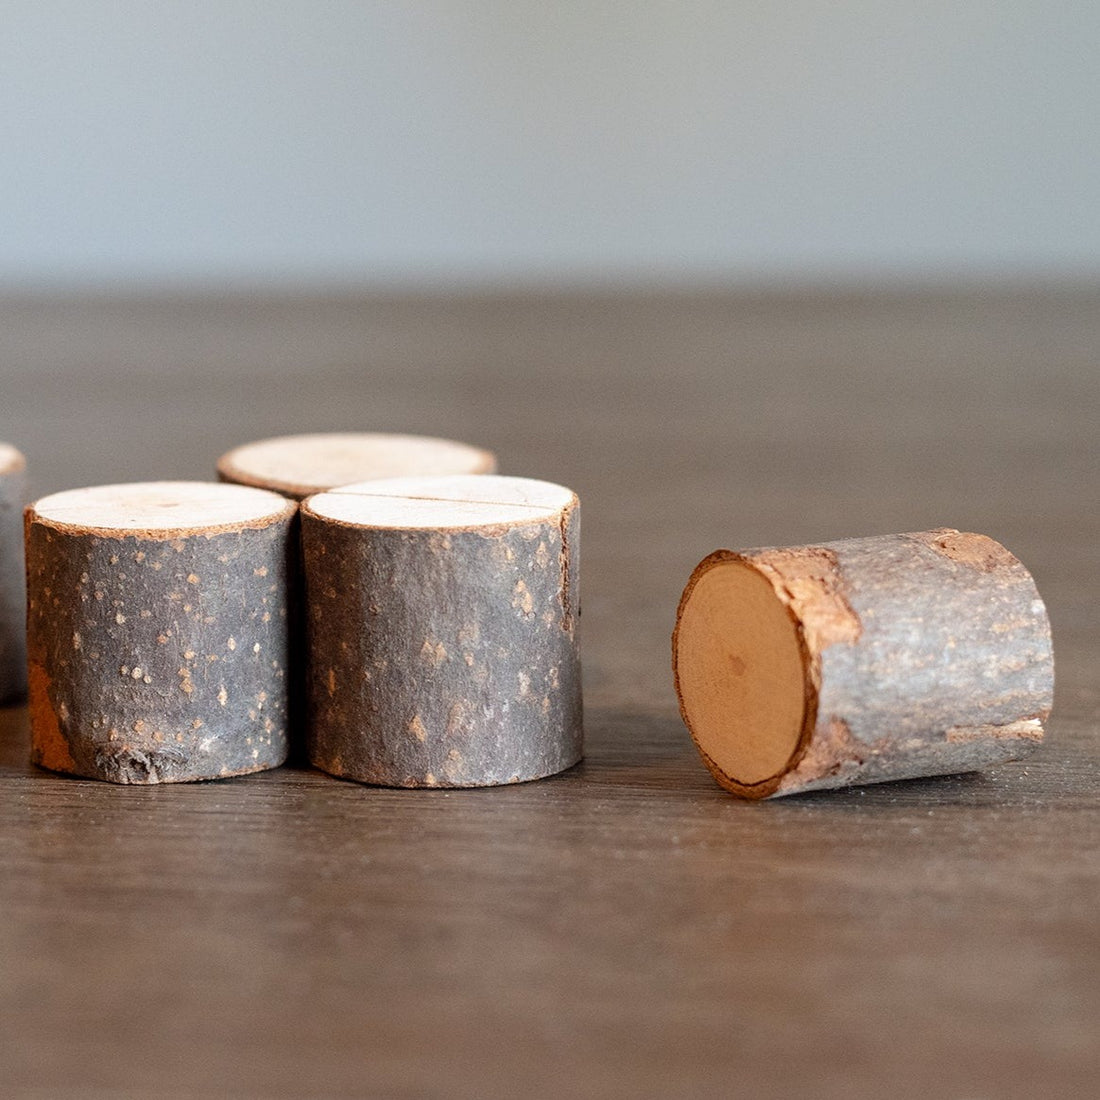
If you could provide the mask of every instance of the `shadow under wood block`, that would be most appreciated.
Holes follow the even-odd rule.
[[[581,681],[577,632],[579,580],[579,501],[568,488],[529,479],[461,475],[365,482],[306,499],[301,510],[310,676],[310,759],[332,774],[369,783],[403,787],[489,786],[538,779],[572,766],[582,753]]]
[[[22,773],[27,771],[29,740],[29,732],[26,706],[20,704],[0,705],[0,770],[10,770]]]
[[[674,668],[682,715],[708,767],[720,783],[738,795],[757,798],[856,784],[964,772],[1023,757],[1039,743],[1053,700],[1053,657],[1048,616],[1029,572],[1003,546],[983,535],[943,530],[839,541],[815,546],[714,552],[695,569],[681,599],[673,641]]]
[[[25,475],[26,467],[23,455],[13,447],[0,442],[0,704],[23,698],[26,688],[26,653],[25,646],[26,612],[25,603],[22,516],[26,487]]]
[[[683,724],[676,714],[656,713],[632,707],[605,707],[585,709],[586,752],[580,771],[586,785],[669,791],[682,794],[686,791],[720,797],[691,743],[684,735]]]
[[[275,494],[241,486],[180,482],[156,482],[72,490],[45,497],[27,509],[28,631],[32,760],[54,771],[124,783],[175,782],[237,775],[279,766],[287,755],[288,576],[295,541],[296,505]]]

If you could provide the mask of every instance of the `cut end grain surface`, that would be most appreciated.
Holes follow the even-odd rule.
[[[276,494],[259,489],[213,483],[166,481],[98,486],[64,491],[40,499],[31,507],[34,517],[44,522],[88,531],[164,533],[169,534],[209,531],[243,525],[253,525],[284,517],[293,511],[293,505]]]
[[[456,441],[411,435],[360,432],[356,433],[324,433],[284,436],[245,444],[225,454],[218,462],[218,474],[223,480],[270,489],[297,498],[360,481],[398,477],[452,474],[487,474],[496,471],[496,458],[491,452]]]
[[[747,788],[766,781],[786,771],[799,747],[807,715],[807,657],[796,622],[767,579],[752,566],[740,560],[716,560],[698,575],[682,601],[676,641],[677,685],[682,701],[684,720],[709,765]]]
[[[556,516],[576,503],[575,494],[562,486],[547,482],[516,477],[452,475],[436,477],[412,477],[363,482],[309,498],[306,508],[317,516],[358,526],[455,529],[542,521]]]

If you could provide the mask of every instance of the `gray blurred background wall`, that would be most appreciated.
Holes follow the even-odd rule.
[[[1089,2],[926,0],[919,4],[849,0],[609,3],[514,0],[368,4],[346,0],[87,3],[82,0],[0,0],[0,287],[242,284],[396,286],[534,283],[841,280],[1075,276],[1100,274],[1100,142],[1098,138],[1100,4]]]

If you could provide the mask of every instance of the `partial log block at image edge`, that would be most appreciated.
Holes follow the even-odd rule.
[[[22,516],[26,492],[26,461],[21,452],[9,444],[0,443],[0,704],[23,699],[26,691],[25,627],[26,623]]]
[[[755,798],[863,783],[974,770],[1028,754],[1041,739],[1053,696],[1053,658],[1048,617],[1031,577],[1016,558],[987,536],[945,530],[839,541],[818,546],[715,552],[697,566],[681,598],[673,640],[674,676],[683,718],[707,766],[722,785],[740,796]]]

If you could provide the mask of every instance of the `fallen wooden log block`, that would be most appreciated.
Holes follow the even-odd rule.
[[[294,543],[295,504],[275,494],[239,486],[182,482],[162,482],[77,489],[45,497],[27,509],[28,633],[32,759],[50,770],[123,783],[156,783],[217,778],[262,770],[282,764],[287,752],[287,585]]]
[[[845,540],[814,546],[715,552],[697,565],[682,595],[673,640],[673,665],[682,715],[707,766],[721,784],[738,795],[756,798],[862,783],[969,771],[1024,756],[1040,742],[1053,699],[1053,660],[1049,621],[1033,580],[1022,564],[998,543],[986,536],[945,530]]]
[[[311,497],[302,504],[302,541],[307,608],[310,681],[309,753],[314,765],[332,774],[373,784],[403,787],[462,787],[515,783],[554,774],[578,762],[582,749],[581,681],[577,631],[579,579],[579,503],[571,490],[544,482],[492,476],[455,476],[367,482]]]

